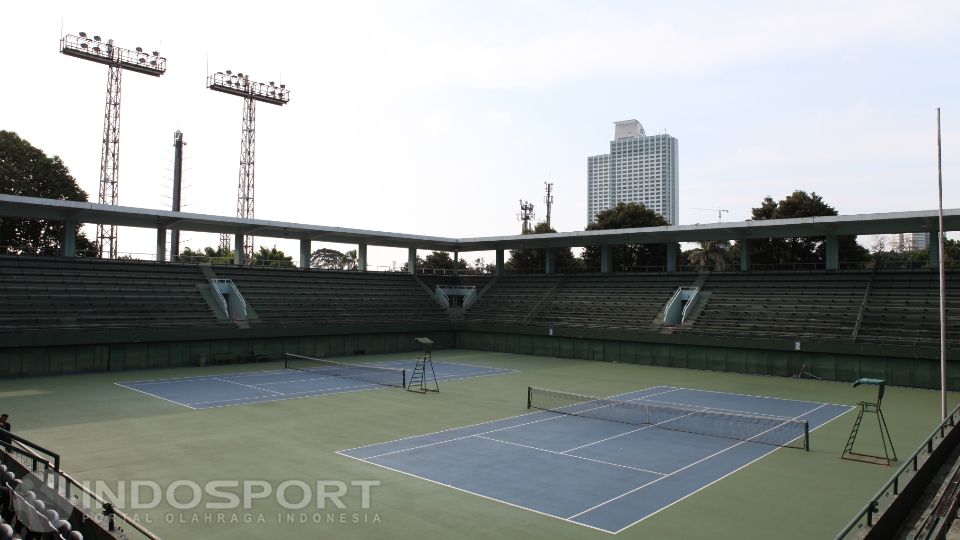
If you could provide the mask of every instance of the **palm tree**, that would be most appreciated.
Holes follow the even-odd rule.
[[[358,263],[357,250],[348,250],[344,255],[342,262],[342,268],[346,270],[358,270]]]
[[[724,241],[701,241],[698,248],[691,251],[689,257],[691,263],[697,266],[698,270],[708,270],[712,266],[715,271],[724,271],[729,258],[729,252],[730,246],[728,242]]]

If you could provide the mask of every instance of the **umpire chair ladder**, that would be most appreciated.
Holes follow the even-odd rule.
[[[414,338],[422,346],[423,350],[422,355],[417,357],[417,362],[406,390],[420,393],[435,392],[439,392],[439,387],[432,360],[432,353],[433,341],[425,337]],[[427,370],[429,367],[429,374]]]
[[[876,402],[862,401],[858,402],[859,411],[842,455],[842,459],[847,459],[872,463],[891,465],[897,458],[892,441],[881,407],[886,381],[879,379],[860,378],[852,384],[854,388],[860,385],[875,385],[879,387]],[[865,413],[877,415],[880,434],[884,452],[883,456],[853,452],[854,446]]]

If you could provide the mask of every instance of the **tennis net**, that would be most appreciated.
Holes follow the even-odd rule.
[[[343,377],[381,385],[406,387],[406,369],[373,366],[366,364],[351,364],[304,356],[289,353],[285,353],[284,366],[287,369],[309,372],[331,377]]]
[[[528,386],[528,408],[642,426],[646,426],[771,445],[809,449],[809,429],[807,421],[791,418],[730,412],[685,406],[636,401],[627,401],[576,394]]]

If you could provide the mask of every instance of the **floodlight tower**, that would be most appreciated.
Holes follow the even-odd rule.
[[[281,106],[289,102],[290,92],[284,84],[277,85],[273,82],[265,83],[251,81],[248,74],[227,72],[218,72],[208,77],[208,89],[242,97],[244,98],[240,169],[239,174],[237,208],[237,218],[254,218],[255,131],[255,103],[258,101]],[[248,261],[253,255],[253,236],[245,236],[243,240],[243,250]],[[230,245],[229,235],[221,235],[221,246],[229,249]]]
[[[107,65],[108,69],[107,87],[102,146],[101,170],[99,190],[99,203],[116,205],[118,198],[119,148],[119,128],[121,85],[121,75],[124,69],[157,77],[163,74],[166,68],[166,61],[157,51],[147,54],[141,47],[131,50],[116,46],[111,38],[104,42],[99,35],[89,39],[85,32],[79,32],[79,35],[66,35],[61,38],[60,49],[63,54]],[[97,241],[98,257],[116,258],[117,253],[117,233],[115,225],[97,224]]]
[[[554,199],[552,194],[552,190],[553,182],[545,182],[546,192],[544,199],[545,204],[547,209],[546,216],[546,224],[549,229],[551,226],[551,212]]]
[[[522,234],[527,234],[533,232],[533,229],[529,223],[534,219],[534,206],[531,202],[526,202],[521,199],[520,202],[520,211],[517,216],[518,220],[522,221]]]

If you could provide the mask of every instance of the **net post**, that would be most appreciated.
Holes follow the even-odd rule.
[[[809,436],[809,422],[805,420],[804,423],[804,451],[810,451]]]
[[[527,399],[527,407],[528,409],[532,408],[532,387],[528,386]]]
[[[407,388],[407,386],[406,369],[402,369],[401,372],[402,384],[401,388]]]

